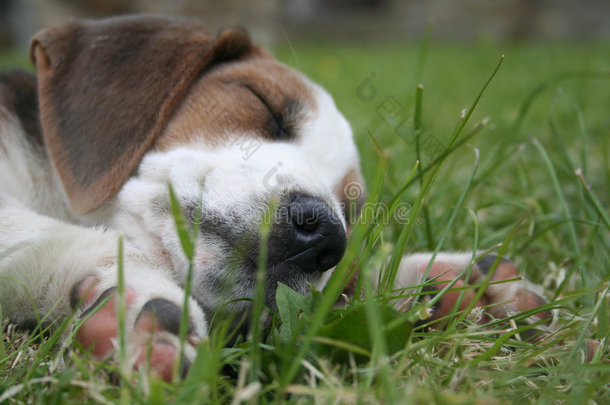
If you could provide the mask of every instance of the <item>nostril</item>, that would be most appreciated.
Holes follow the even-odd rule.
[[[311,197],[298,194],[290,204],[290,219],[294,227],[297,232],[304,233],[313,233],[317,232],[321,221],[320,215],[323,215],[323,211],[326,207],[322,201]]]
[[[314,233],[318,228],[318,222],[315,217],[305,218],[302,216],[293,217],[293,223],[295,227],[299,232],[306,233]]]

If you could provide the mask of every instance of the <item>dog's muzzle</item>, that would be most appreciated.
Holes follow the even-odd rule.
[[[269,259],[271,263],[282,264],[290,264],[307,274],[323,273],[337,265],[345,252],[347,238],[344,226],[339,217],[328,204],[318,198],[300,193],[292,193],[282,202],[278,208],[277,220],[273,226],[269,237],[268,244]]]

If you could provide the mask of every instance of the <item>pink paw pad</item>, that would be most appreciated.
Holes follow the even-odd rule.
[[[151,372],[166,381],[172,381],[174,367],[179,355],[178,338],[182,311],[178,306],[164,299],[154,298],[145,303],[136,318],[133,329],[128,332],[129,345],[134,361],[134,370],[147,366]],[[96,300],[92,302],[98,294],[96,290],[97,281],[90,276],[75,285],[71,294],[71,305],[74,307],[83,306],[88,308],[79,317],[86,320],[80,327],[76,334],[76,341],[97,360],[102,361],[116,353],[115,343],[118,334],[118,325],[116,313],[117,296],[115,287],[103,291]],[[136,290],[125,288],[127,311],[135,303],[137,296]],[[190,326],[188,333],[187,344],[193,346],[197,344],[199,339]],[[185,375],[190,363],[184,360],[185,367],[180,374]]]
[[[433,307],[431,316],[425,322],[432,321],[448,316],[454,312],[465,310],[474,299],[477,289],[476,284],[481,284],[492,268],[497,259],[497,255],[488,255],[479,261],[473,268],[469,278],[460,277],[460,270],[450,263],[444,262],[434,262],[428,270],[427,279],[434,280],[435,284],[424,287],[423,290],[435,295],[449,283],[457,279],[453,285]],[[526,284],[521,280],[517,267],[510,261],[501,257],[489,282],[508,281],[503,283],[489,285],[478,300],[474,303],[473,307],[486,306],[486,314],[481,320],[484,324],[492,318],[504,318],[512,314],[532,310],[547,303],[543,297],[524,287]],[[532,321],[549,321],[553,316],[550,311],[541,311],[530,316]],[[429,264],[418,266],[417,270],[423,277]],[[437,328],[444,325],[436,323]]]
[[[432,314],[425,322],[432,321],[448,316],[455,311],[464,311],[475,297],[475,290],[470,288],[463,289],[467,285],[463,280],[459,279],[453,285],[432,308]],[[434,262],[430,267],[427,278],[429,280],[434,280],[436,284],[424,287],[423,291],[427,291],[434,295],[442,290],[451,282],[456,279],[459,275],[454,266],[449,263],[443,262]],[[418,272],[423,275],[429,265],[425,264],[418,267]],[[475,304],[475,306],[480,306],[485,304],[480,298]]]
[[[116,291],[116,287],[110,288],[101,293],[95,302],[90,303],[97,294],[96,287],[97,281],[91,278],[86,278],[74,288],[78,291],[72,294],[73,297],[80,296],[76,301],[72,300],[72,303],[80,303],[88,308],[80,315],[80,319],[86,319],[76,333],[76,341],[81,344],[83,348],[91,353],[94,359],[98,360],[102,360],[109,356],[114,350],[113,340],[115,339],[118,333],[118,327],[116,315],[116,304],[117,300]],[[130,289],[126,289],[125,293],[127,306],[132,305],[137,296],[134,290]]]

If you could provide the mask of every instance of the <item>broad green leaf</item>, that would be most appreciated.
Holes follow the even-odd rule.
[[[310,298],[300,294],[284,284],[278,282],[278,287],[276,291],[276,300],[280,317],[282,323],[279,330],[279,334],[283,343],[286,344],[295,339],[296,335],[301,332],[299,325],[302,321],[302,316],[305,312]]]
[[[364,304],[359,304],[346,310],[333,311],[333,320],[320,328],[318,336],[332,340],[345,342],[346,346],[341,347],[318,344],[318,350],[320,354],[327,355],[336,361],[347,361],[348,355],[347,345],[354,345],[370,353],[372,349],[372,343],[368,327],[369,322]],[[408,322],[404,314],[396,310],[389,305],[383,305],[381,309],[382,323],[387,344],[388,354],[390,355],[403,348],[413,328],[413,324]],[[351,351],[357,361],[368,361],[360,352]]]

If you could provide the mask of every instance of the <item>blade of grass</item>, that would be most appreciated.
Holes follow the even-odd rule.
[[[260,227],[260,243],[259,247],[256,280],[255,293],[253,298],[249,338],[250,346],[249,383],[258,383],[262,364],[261,345],[263,342],[263,313],[265,305],[267,259],[267,250],[269,235],[276,213],[277,201],[272,199],[263,215]]]
[[[577,113],[579,126],[579,135],[581,143],[581,163],[583,170],[584,175],[586,178],[589,174],[588,159],[589,154],[587,144],[588,133],[587,128],[585,124],[583,115],[582,111],[577,104],[575,107]]]
[[[375,177],[366,202],[359,218],[358,223],[362,224],[369,223],[367,231],[361,231],[362,235],[366,235],[363,253],[360,257],[369,258],[375,244],[379,240],[382,231],[385,224],[379,224],[377,208],[380,202],[385,182],[385,177],[388,169],[389,159],[389,155],[382,151],[377,141],[371,131],[368,131],[369,138],[375,147],[376,154],[379,159]],[[356,281],[355,296],[360,297],[362,289],[362,278],[358,277]],[[360,271],[362,260],[358,260],[358,264],[354,266],[354,272]],[[353,239],[350,234],[350,244]]]
[[[402,196],[412,184],[420,179],[420,177],[424,175],[452,154],[478,134],[489,122],[489,118],[485,118],[480,122],[468,133],[459,139],[451,148],[443,150],[437,157],[435,157],[429,165],[422,165],[421,176],[418,172],[411,180],[405,182],[401,189],[395,193],[389,204],[391,205],[399,203],[399,196]]]
[[[470,118],[485,91],[494,78],[498,71],[504,60],[504,55],[502,55],[494,70],[481,89],[468,109],[463,115],[462,119],[458,120],[450,139],[447,149],[454,145],[459,136]]]
[[[580,331],[575,342],[573,343],[568,355],[560,366],[561,371],[551,376],[553,382],[547,386],[543,393],[544,397],[550,397],[553,392],[553,387],[558,384],[564,379],[566,375],[570,375],[572,379],[570,382],[572,386],[572,393],[582,388],[583,383],[587,378],[587,373],[584,372],[584,368],[577,356],[584,346],[585,337],[589,333],[590,327],[598,313],[599,310],[610,290],[610,282],[602,291],[588,317],[578,327]],[[572,397],[570,403],[576,403]],[[573,331],[578,330],[574,327]]]
[[[416,222],[416,214],[419,210],[420,205],[417,204],[422,201],[423,198],[416,201],[416,205],[411,208],[409,215],[406,221],[406,226],[403,227],[399,236],[399,241],[401,248],[395,246],[390,261],[389,266],[391,269],[393,264],[392,259],[397,252],[404,252],[404,247],[406,244]],[[380,279],[378,283],[382,291],[385,291],[392,288],[396,273],[380,272]],[[390,206],[388,218],[394,218],[394,215],[399,205],[400,198],[396,198],[394,204]],[[407,183],[411,181],[415,175],[416,171],[419,167],[419,163],[417,160],[406,181]],[[407,188],[402,188],[402,193],[406,192]],[[401,198],[401,195],[396,196]],[[382,228],[378,230],[381,232]]]
[[[465,126],[475,109],[485,91],[497,73],[504,59],[504,55],[502,55],[494,70],[486,81],[470,106],[466,111],[463,111],[450,136],[450,141],[445,149],[434,162],[430,167],[438,168],[450,153],[451,153],[455,150],[456,142]],[[403,187],[404,188],[410,187],[410,182]],[[402,194],[400,190],[398,194]],[[391,203],[395,203],[393,199]],[[412,181],[417,180],[417,178],[412,180]]]
[[[170,210],[176,229],[182,250],[188,260],[187,272],[184,289],[184,298],[182,307],[180,324],[179,329],[179,351],[178,358],[173,368],[172,377],[173,381],[178,381],[184,365],[184,347],[187,335],[189,322],[188,308],[188,304],[192,286],[193,266],[193,262],[195,251],[195,240],[189,231],[181,205],[171,184],[168,184],[168,189],[170,206]],[[197,230],[197,225],[192,227]]]
[[[423,85],[419,84],[416,88],[415,96],[414,115],[414,123],[415,145],[416,161],[420,162],[422,161],[420,148],[422,132],[422,124],[423,120],[422,113]],[[424,203],[422,207],[422,214],[424,218],[424,225],[428,249],[432,249],[434,245],[429,213],[427,204]],[[423,189],[424,181],[422,170],[422,166],[418,164],[418,171],[420,183],[420,189]]]
[[[605,302],[608,295],[610,291],[610,281],[607,284],[599,294],[594,307],[593,307],[584,323],[581,327],[581,330],[578,336],[576,342],[572,346],[572,348],[567,358],[564,363],[564,370],[566,370],[574,365],[573,362],[576,355],[581,349],[583,346],[586,335],[589,333],[590,327],[596,317],[597,317],[601,307]]]
[[[361,346],[340,340],[330,338],[322,336],[315,336],[313,339],[314,342],[338,348],[349,352],[371,358],[373,354]]]
[[[565,218],[573,250],[573,258],[576,262],[575,265],[570,268],[564,280],[557,289],[554,298],[560,296],[567,283],[570,279],[574,271],[578,268],[581,274],[581,280],[585,285],[586,279],[582,273],[581,252],[575,228],[574,223],[571,219],[570,210],[567,202],[564,196],[556,171],[552,162],[544,147],[542,145],[535,137],[532,142],[539,152],[546,167],[550,177],[553,188],[556,194]]]
[[[409,223],[404,227],[393,250],[392,256],[386,270],[388,275],[384,277],[385,282],[383,286],[385,293],[386,299],[389,299],[387,292],[393,289],[396,276],[408,239],[415,223],[415,216],[421,208],[425,197],[431,188],[433,182],[439,172],[440,166],[437,166],[419,196],[412,210],[412,214]],[[445,227],[442,235],[438,242],[431,259],[423,275],[423,279],[427,278],[431,265],[442,247],[459,209],[469,189],[475,174],[478,167],[479,155],[478,150],[475,150],[475,167],[471,176],[469,179],[463,192],[452,212],[451,218]]]
[[[457,216],[458,211],[462,208],[462,205],[469,191],[477,172],[479,164],[480,156],[479,150],[475,148],[474,150],[475,154],[475,159],[470,177],[468,179],[452,211],[449,219],[434,250],[433,255],[429,263],[423,276],[425,280],[427,277],[432,263],[442,248],[442,247]],[[463,270],[466,271],[472,266],[470,266]],[[476,253],[476,250],[472,251]]]
[[[192,288],[196,242],[203,213],[202,200],[202,196],[203,190],[200,189],[200,194],[195,215],[193,219],[193,226],[189,229],[183,212],[180,203],[172,186],[168,183],[168,188],[170,203],[170,208],[182,250],[187,258],[188,263],[185,283],[183,287],[184,293],[179,330],[179,350],[178,359],[173,369],[173,380],[176,381],[181,378],[181,371],[184,367],[185,356],[184,355],[189,326],[189,299],[192,293]]]
[[[194,255],[195,245],[191,233],[188,228],[186,222],[180,203],[171,184],[168,185],[170,204],[170,210],[175,223],[177,235],[178,235],[182,249],[188,260],[192,262]],[[192,229],[198,229],[195,225]]]
[[[601,219],[607,230],[610,230],[610,217],[599,200],[599,199],[592,189],[588,183],[585,178],[582,170],[579,168],[575,170],[575,174],[578,179],[582,184],[584,188],[586,195],[589,199],[593,206],[595,210]]]
[[[395,403],[396,399],[391,379],[391,375],[390,364],[388,360],[388,351],[386,337],[384,332],[385,328],[382,322],[383,317],[380,310],[379,303],[376,299],[371,280],[368,276],[364,283],[365,289],[365,299],[364,303],[368,321],[367,325],[372,344],[371,371],[375,370],[378,379],[382,385],[385,396],[384,400],[390,403]]]
[[[126,327],[126,309],[127,307],[125,289],[124,268],[124,240],[121,234],[118,241],[118,250],[117,277],[118,279],[116,301],[116,312],[118,332],[119,368],[121,377],[120,384],[120,404],[127,405],[131,403],[131,398],[129,388],[129,382],[130,368],[127,350]]]
[[[473,221],[474,225],[474,229],[473,242],[471,264],[464,269],[462,271],[456,279],[458,278],[466,280],[470,280],[471,275],[473,268],[472,262],[474,264],[476,257],[477,251],[479,250],[479,246],[478,221],[475,213],[472,209],[467,209]],[[465,294],[467,293],[467,289],[462,289],[451,311],[452,314],[458,313]],[[451,328],[455,328],[459,323],[453,321],[447,329]],[[470,180],[470,184],[473,184],[474,176],[474,172],[476,172],[476,166]],[[470,287],[475,288],[474,285]],[[453,319],[456,321],[458,319]]]
[[[562,73],[554,76],[550,79],[540,84],[526,96],[520,107],[512,127],[511,132],[513,135],[517,135],[520,130],[526,115],[536,99],[543,91],[565,80],[580,79],[610,79],[610,72],[602,72],[584,71],[582,72],[572,72]]]

